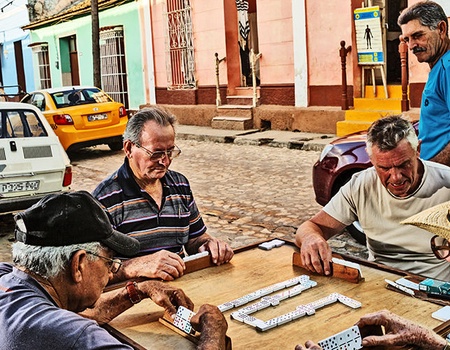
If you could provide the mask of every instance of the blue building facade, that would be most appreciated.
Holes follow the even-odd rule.
[[[23,91],[31,91],[35,89],[32,55],[32,49],[28,46],[31,42],[30,34],[28,30],[23,31],[21,27],[29,23],[28,11],[26,6],[27,1],[23,0],[3,1],[0,4],[0,64],[1,68],[0,73],[0,85],[5,86],[5,93],[13,95],[19,93],[18,86]],[[20,95],[14,98],[19,99]]]

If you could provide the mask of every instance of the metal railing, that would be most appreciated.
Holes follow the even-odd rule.
[[[22,88],[20,85],[0,85],[0,102],[19,102],[26,94],[26,93]]]
[[[165,38],[166,64],[167,79],[168,89],[193,89],[197,87],[197,81],[195,76],[194,39],[192,21],[192,8],[190,5],[191,1],[185,0],[167,0],[164,12],[164,17],[167,24],[164,33]]]
[[[226,60],[226,56],[221,59],[218,58],[218,54],[216,51],[215,56],[215,60],[216,78],[216,105],[218,108],[221,104],[220,88],[219,75],[219,66],[222,61]]]
[[[260,58],[263,54],[259,53],[255,55],[253,49],[251,49],[250,52],[250,61],[252,77],[253,98],[253,100],[252,104],[255,108],[257,104],[257,99],[256,78],[256,63]]]

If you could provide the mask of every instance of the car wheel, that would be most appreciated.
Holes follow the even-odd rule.
[[[118,151],[122,149],[123,147],[123,143],[121,142],[110,142],[112,143],[108,143],[108,147],[113,151]]]
[[[354,223],[346,228],[350,235],[360,244],[366,246],[366,236],[363,230],[358,221],[355,221]]]

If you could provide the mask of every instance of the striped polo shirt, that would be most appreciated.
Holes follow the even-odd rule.
[[[99,184],[92,194],[103,204],[109,213],[112,225],[118,231],[138,239],[140,243],[140,255],[150,254],[163,249],[178,253],[182,251],[182,247],[192,238],[196,238],[206,232],[206,228],[197,207],[187,177],[177,172],[169,170],[161,180],[163,187],[163,202],[160,210],[152,197],[139,187],[134,178],[126,157],[124,164],[115,172]]]

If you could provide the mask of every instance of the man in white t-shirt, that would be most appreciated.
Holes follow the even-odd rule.
[[[412,273],[444,280],[450,280],[450,270],[446,262],[436,258],[430,248],[430,241],[432,234],[425,230],[415,227],[401,225],[400,221],[440,203],[450,200],[450,167],[419,159],[420,143],[410,122],[399,116],[392,116],[375,121],[369,129],[367,136],[367,151],[374,166],[354,175],[339,191],[322,210],[299,227],[296,234],[296,243],[301,249],[302,261],[309,270],[326,275],[330,275],[331,250],[326,240],[342,231],[355,220],[359,221],[366,235],[370,260]]]

